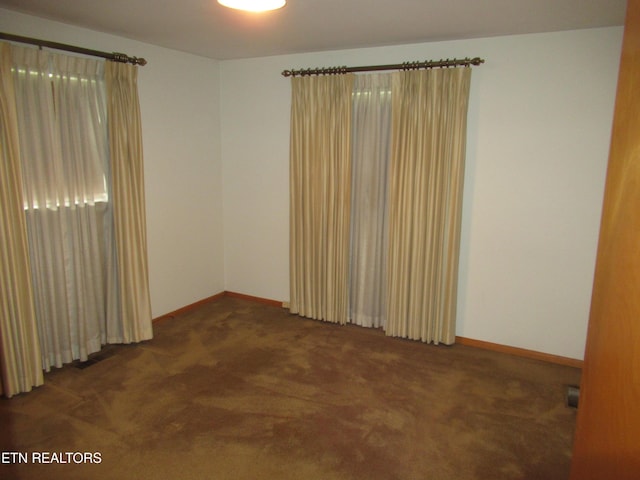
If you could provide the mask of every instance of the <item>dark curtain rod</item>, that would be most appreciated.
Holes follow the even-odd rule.
[[[49,48],[77,53],[91,56],[104,58],[110,60],[123,63],[130,63],[136,65],[144,66],[148,63],[144,58],[130,57],[123,53],[111,53],[98,51],[69,45],[10,34],[0,32],[0,39],[16,42],[29,44]]]
[[[359,72],[393,70],[412,70],[434,68],[443,68],[463,66],[467,67],[471,65],[477,66],[484,63],[484,59],[476,57],[472,59],[468,58],[462,59],[450,59],[434,61],[414,62],[406,62],[399,64],[370,66],[348,67],[344,66],[336,67],[329,67],[313,68],[294,70],[286,70],[281,73],[286,77],[293,76],[332,75]]]

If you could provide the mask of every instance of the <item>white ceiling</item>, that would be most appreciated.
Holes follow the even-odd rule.
[[[626,0],[388,0],[289,0],[284,9],[262,14],[250,14],[224,8],[213,0],[0,0],[1,7],[127,38],[216,59],[229,59],[363,47],[556,31],[623,25]]]

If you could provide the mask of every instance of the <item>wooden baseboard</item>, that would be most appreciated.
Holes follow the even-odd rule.
[[[225,296],[226,292],[220,292],[220,293],[185,306],[181,308],[163,315],[152,320],[153,324],[154,323],[165,320],[166,319],[173,318],[182,314],[188,313],[193,310],[194,310],[203,305],[211,302],[216,301]]]
[[[567,357],[559,356],[531,350],[499,344],[456,336],[456,343],[477,348],[528,358],[571,367],[579,368],[583,368],[583,361]]]
[[[246,300],[260,303],[271,306],[279,307],[283,307],[283,302],[275,300],[243,294],[235,292],[225,291],[224,295],[229,297],[242,299]]]
[[[583,361],[576,359],[544,353],[526,349],[477,340],[464,337],[456,336],[456,343],[477,348],[543,361],[556,364],[578,368],[583,368]],[[174,311],[161,316],[153,320],[154,323],[183,314],[187,313],[203,305],[220,299],[224,297],[236,298],[282,308],[285,302],[229,291],[224,291],[217,294],[186,306]]]
[[[176,310],[160,316],[152,320],[153,323],[158,322],[184,314],[188,313],[208,303],[216,301],[224,297],[238,298],[241,299],[260,303],[271,306],[282,307],[283,303],[278,301],[244,294],[228,291],[224,291],[219,293],[185,306]]]

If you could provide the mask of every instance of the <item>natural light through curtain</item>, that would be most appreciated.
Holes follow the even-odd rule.
[[[455,342],[455,326],[460,232],[466,137],[466,122],[471,71],[470,67],[395,72],[392,87],[393,97],[392,147],[390,171],[389,212],[389,238],[386,334],[429,342],[451,344]]]
[[[351,105],[354,75],[298,77],[292,79],[291,132],[290,155],[290,311],[306,317],[343,324],[348,321],[349,237],[350,231],[351,169]]]

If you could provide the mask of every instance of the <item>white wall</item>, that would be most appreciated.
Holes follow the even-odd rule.
[[[150,63],[139,69],[139,89],[143,130],[148,245],[152,315],[156,317],[224,290],[222,207],[222,169],[220,153],[219,92],[219,63],[212,60],[92,31],[45,20],[0,9],[0,30],[7,33],[28,36],[105,51],[120,51],[133,56],[144,57]]]
[[[221,62],[221,100],[224,215],[225,289],[278,300],[288,300],[288,162],[290,82],[279,74],[283,69],[319,66],[380,64],[451,57],[482,56],[487,62],[473,70],[470,101],[459,286],[457,335],[579,359],[583,358],[584,349],[622,34],[621,27],[588,30],[281,56]]]
[[[460,270],[457,335],[575,358],[583,357],[622,31],[622,27],[542,34],[339,51],[220,62],[0,9],[0,31],[144,57],[150,62],[140,70],[139,85],[143,125],[151,294],[154,317],[225,290],[287,301],[288,297],[288,162],[290,82],[279,74],[286,68],[341,65],[365,65],[451,57],[482,56],[487,63],[473,70],[468,129],[468,144]]]

